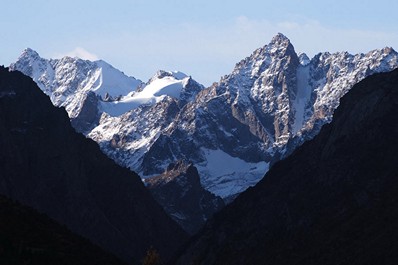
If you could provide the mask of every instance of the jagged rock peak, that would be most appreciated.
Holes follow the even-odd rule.
[[[383,53],[385,54],[396,53],[396,51],[391,47],[384,47],[382,50]]]
[[[30,48],[25,48],[21,54],[18,58],[16,62],[11,64],[9,68],[10,71],[13,71],[18,70],[31,77],[35,80],[36,82],[38,78],[35,72],[35,68],[40,69],[44,72],[47,67],[47,62],[45,59],[41,58],[39,54],[34,50]]]
[[[281,33],[276,34],[270,42],[266,45],[257,49],[248,57],[236,64],[234,72],[236,73],[239,72],[239,69],[248,67],[247,65],[257,64],[258,65],[264,63],[268,65],[272,58],[281,58],[286,56],[294,58],[294,60],[298,62],[298,57],[295,51],[293,46],[290,41],[286,36]]]
[[[19,58],[26,57],[39,57],[38,51],[37,53],[35,50],[34,50],[28,47],[29,48],[25,48],[21,54]]]
[[[172,71],[158,70],[154,76],[150,79],[148,83],[150,83],[155,80],[157,79],[161,79],[165,77],[173,77],[178,80],[182,80],[187,77],[189,76],[184,73],[179,71]]]
[[[270,44],[283,45],[281,44],[287,45],[285,44],[290,44],[290,39],[285,36],[285,35],[281,33],[277,33],[272,39],[270,43]]]
[[[10,70],[15,70],[16,65],[18,62],[26,65],[27,66],[33,64],[31,63],[42,61],[40,62],[44,63],[38,52],[30,48],[25,48],[27,49],[24,49],[18,58],[16,62],[17,63],[12,63],[10,66]]]
[[[306,53],[299,53],[298,57],[299,59],[300,64],[304,66],[308,65],[311,61],[309,57],[308,57]]]
[[[273,37],[270,43],[263,48],[266,52],[274,56],[283,56],[287,55],[297,57],[297,55],[291,42],[290,39],[281,33],[279,33]]]
[[[293,52],[295,54],[294,48],[290,41],[291,40],[281,33],[278,33],[278,34],[274,36],[270,42],[266,45],[265,46],[258,49],[252,54],[256,57],[258,57],[255,55],[260,55],[266,53],[266,54],[277,55],[285,54],[288,50]]]

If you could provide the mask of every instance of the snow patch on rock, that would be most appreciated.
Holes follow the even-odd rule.
[[[265,162],[251,163],[245,161],[239,158],[234,157],[221,150],[212,150],[203,148],[202,152],[205,158],[205,162],[197,164],[197,167],[201,177],[202,186],[219,197],[225,198],[229,196],[243,192],[247,188],[256,184],[268,170],[269,164]]]

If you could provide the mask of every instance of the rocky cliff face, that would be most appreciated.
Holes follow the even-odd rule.
[[[224,203],[222,199],[214,195],[203,188],[200,183],[200,178],[197,169],[190,163],[182,161],[178,161],[174,164],[170,164],[166,171],[162,174],[145,180],[146,185],[149,189],[158,203],[162,205],[166,212],[190,234],[196,233],[213,214],[224,207]]]
[[[103,154],[96,143],[75,132],[64,109],[54,107],[33,81],[19,72],[10,72],[5,67],[0,70],[0,193],[49,215],[50,217],[67,226],[74,232],[87,238],[126,261],[140,260],[152,244],[166,260],[186,238],[186,234],[173,222],[153,199],[136,174],[117,165]]]
[[[398,214],[398,178],[398,156],[396,150],[398,146],[397,134],[398,130],[398,70],[389,73],[377,74],[367,78],[356,85],[343,97],[331,123],[324,126],[314,139],[305,143],[286,159],[275,164],[260,182],[240,195],[237,199],[216,215],[199,235],[191,241],[174,264],[372,264],[376,263],[395,264],[398,260],[396,239],[398,228],[396,221]]]

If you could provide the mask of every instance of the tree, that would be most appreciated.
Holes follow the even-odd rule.
[[[159,265],[161,264],[161,260],[159,255],[157,251],[151,246],[147,251],[147,253],[145,257],[144,257],[142,261],[142,265]]]

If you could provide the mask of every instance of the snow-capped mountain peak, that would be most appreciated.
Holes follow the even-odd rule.
[[[277,64],[284,58],[288,60],[288,63],[292,62],[294,64],[299,63],[298,58],[293,46],[288,38],[280,33],[273,37],[270,43],[262,47],[257,49],[248,57],[236,64],[236,65],[233,71],[232,76],[245,76],[245,79],[249,79],[254,80],[258,79],[260,75],[264,75],[271,70],[276,71],[276,68],[280,68],[280,64]],[[249,82],[249,86],[252,86],[251,82]],[[267,69],[270,70],[266,72]]]
[[[119,98],[116,100],[107,101],[102,103],[102,110],[110,115],[114,117],[119,116],[126,112],[142,106],[152,106],[161,101],[166,97],[170,97],[178,101],[184,100],[189,101],[193,99],[192,96],[196,95],[203,87],[199,85],[199,87],[195,86],[191,86],[191,78],[185,74],[177,71],[171,72],[160,70],[144,85],[141,85],[137,91],[131,92],[127,95]],[[187,100],[186,93],[191,94]]]
[[[49,72],[50,75],[52,75],[51,69],[48,69],[48,62],[44,59],[41,58],[37,52],[30,48],[25,48],[17,60],[17,63],[10,65],[11,70],[15,70],[12,68],[18,64],[19,69],[15,69],[18,70],[23,69],[23,73],[31,77],[35,82],[39,84],[40,88],[48,95],[52,94],[48,92],[45,85],[41,83],[47,81],[46,79],[40,80],[40,72]]]
[[[60,59],[52,59],[48,60],[40,57],[37,52],[31,49],[25,49],[16,62],[10,65],[10,70],[18,70],[29,76],[31,76],[41,89],[48,95],[55,106],[64,107],[73,121],[78,121],[79,126],[73,124],[78,131],[84,132],[93,128],[99,119],[98,107],[99,101],[105,98],[120,98],[137,89],[143,83],[140,80],[127,76],[104,61],[96,61],[94,62],[66,56]]]
[[[277,33],[272,39],[269,44],[270,45],[281,46],[285,46],[287,47],[290,43],[290,39],[283,34],[281,33]]]
[[[281,58],[282,57],[286,55],[290,55],[293,54],[297,56],[296,51],[295,53],[294,48],[290,41],[286,36],[281,33],[278,33],[277,35],[273,37],[269,44],[264,47],[265,48],[265,52],[270,54],[273,56],[277,56]]]
[[[24,50],[22,54],[15,63],[10,66],[10,70],[18,70],[32,77],[46,94],[50,95],[53,102],[56,106],[65,106],[70,116],[75,116],[75,114],[70,112],[75,106],[67,108],[72,100],[71,95],[82,94],[86,95],[90,90],[102,98],[106,93],[114,97],[126,95],[137,88],[143,82],[132,77],[129,77],[109,64],[101,60],[93,62],[67,56],[60,59],[55,59],[47,60],[40,57],[38,53],[29,48]]]
[[[24,57],[31,58],[35,58],[39,57],[39,54],[34,50],[28,47],[29,48],[25,48],[22,53],[20,57],[20,58]]]
[[[188,77],[186,76],[180,79],[176,77],[172,72],[168,72],[162,71],[162,75],[157,75],[153,78],[147,84],[137,96],[149,98],[150,97],[156,97],[166,95],[179,99],[180,94],[183,86],[186,85]]]

